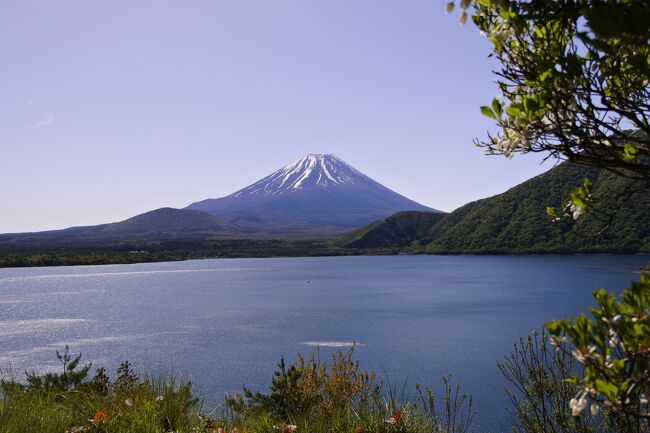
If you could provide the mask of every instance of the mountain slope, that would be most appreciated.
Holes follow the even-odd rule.
[[[167,208],[162,208],[141,214],[120,222],[93,226],[72,227],[67,229],[30,233],[4,234],[0,236],[0,241],[6,241],[64,239],[69,241],[78,240],[89,240],[139,238],[145,237],[150,239],[176,237],[190,237],[207,234],[228,234],[238,231],[231,224],[207,213],[201,211]]]
[[[383,220],[377,221],[363,228],[353,231],[341,239],[338,243],[355,248],[383,248],[406,247],[410,245],[414,242],[421,242],[426,239],[429,234],[430,229],[444,218],[446,214],[434,212],[404,211],[393,215]]]
[[[97,234],[125,236],[172,233],[190,234],[195,233],[229,233],[234,231],[234,227],[229,223],[207,213],[201,211],[181,209],[175,209],[167,207],[147,212],[128,219],[121,222],[92,227],[83,232],[87,234]]]
[[[243,228],[254,230],[318,230],[340,231],[363,226],[370,222],[404,210],[435,211],[398,194],[375,181],[333,155],[310,154],[286,166],[255,183],[228,196],[217,199],[209,199],[190,204],[186,209],[201,210],[223,218]]]
[[[585,177],[594,181],[593,191],[597,194],[606,194],[610,197],[623,190],[628,181],[614,176],[597,168],[564,163],[543,174],[527,181],[499,195],[467,204],[431,224],[425,234],[413,241],[424,251],[430,253],[475,253],[610,252],[650,252],[650,192],[640,192],[616,213],[609,226],[590,215],[582,218],[571,228],[549,222],[545,209],[548,205],[561,207],[570,192],[580,185]],[[363,239],[343,244],[359,248],[383,248],[404,246],[397,242],[379,242],[380,234],[373,234],[381,227],[376,224],[369,228]],[[387,239],[399,238],[402,233],[392,233]]]

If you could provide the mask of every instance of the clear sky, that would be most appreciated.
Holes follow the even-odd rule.
[[[423,204],[449,211],[467,202],[499,193],[551,167],[539,155],[513,158],[488,157],[471,142],[493,126],[478,110],[496,94],[488,43],[471,24],[459,27],[457,15],[444,15],[444,0],[186,0],[182,1],[0,0],[0,232],[32,231],[117,221],[162,206],[183,207],[196,200],[228,195],[307,153],[333,153],[384,185]]]

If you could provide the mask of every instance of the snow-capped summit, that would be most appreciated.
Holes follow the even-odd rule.
[[[203,200],[189,205],[188,209],[202,210],[224,219],[237,226],[254,230],[286,232],[320,231],[340,231],[360,227],[370,222],[387,217],[397,212],[408,210],[431,211],[435,210],[419,204],[383,186],[334,155],[328,154],[309,154],[275,171],[257,182],[223,198]]]
[[[304,190],[316,187],[323,187],[350,184],[361,181],[370,181],[372,180],[339,158],[331,154],[309,154],[287,165],[257,182],[233,194],[233,198],[243,195],[272,195],[286,193],[296,190]]]

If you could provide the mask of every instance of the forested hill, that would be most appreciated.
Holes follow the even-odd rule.
[[[393,215],[385,219],[374,222],[360,229],[353,231],[342,238],[339,243],[348,247],[359,248],[385,248],[406,247],[414,243],[422,243],[429,239],[429,233],[432,227],[444,219],[447,214],[436,212],[403,211]]]
[[[552,223],[546,215],[546,206],[561,207],[568,197],[569,193],[582,184],[584,178],[592,179],[594,196],[605,196],[611,198],[624,191],[629,182],[597,168],[563,163],[543,174],[527,181],[499,195],[469,203],[448,214],[437,217],[429,213],[417,212],[403,212],[355,231],[341,239],[340,245],[360,249],[376,250],[388,248],[434,253],[625,253],[650,252],[650,191],[642,191],[636,194],[614,213],[613,219],[588,215],[581,218],[574,224]],[[611,214],[613,210],[610,203],[606,213]]]

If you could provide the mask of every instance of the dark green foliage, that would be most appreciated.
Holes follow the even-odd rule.
[[[139,376],[132,370],[129,362],[125,360],[117,369],[117,376],[114,385],[114,392],[121,394],[127,394],[131,392],[139,385],[140,381]]]
[[[446,215],[429,226],[429,232],[411,241],[409,251],[446,254],[453,253],[471,254],[506,253],[625,253],[650,252],[650,191],[640,191],[625,200],[624,194],[632,181],[614,175],[601,169],[568,163],[564,163],[497,196],[470,203]],[[582,184],[584,177],[593,180],[593,191],[604,200],[595,213],[584,216],[574,223],[552,223],[546,215],[547,206],[561,206],[576,186]],[[402,236],[389,231],[383,243],[375,240],[384,236],[388,224],[375,223],[348,236],[346,246],[358,248],[405,247],[404,242],[394,241]],[[405,233],[402,238],[409,238],[410,233]]]
[[[110,380],[108,376],[104,367],[102,367],[97,369],[95,374],[92,379],[90,384],[90,388],[96,393],[104,397],[108,395],[109,391]]]
[[[297,414],[305,411],[312,403],[303,399],[299,391],[298,382],[302,373],[294,365],[286,366],[284,357],[282,357],[273,376],[272,382],[269,388],[270,393],[266,394],[259,392],[253,392],[244,386],[242,393],[226,399],[226,402],[233,411],[242,413],[249,410],[260,410],[269,414],[275,419],[284,420],[289,420],[294,419]]]
[[[355,254],[354,250],[341,248],[335,245],[333,241],[324,239],[303,240],[297,239],[197,239],[179,238],[170,240],[143,239],[121,240],[108,243],[96,242],[80,243],[73,240],[62,241],[36,240],[17,246],[0,241],[0,267],[53,266],[159,262],[191,259],[296,256],[315,256],[349,254]]]
[[[56,350],[56,356],[62,365],[62,373],[50,373],[40,376],[33,373],[26,373],[27,380],[27,384],[25,388],[28,392],[35,391],[45,392],[56,391],[65,391],[78,388],[86,379],[92,364],[88,364],[78,369],[82,354],[73,357],[70,355],[69,346],[66,345],[63,354]]]
[[[396,247],[405,247],[416,241],[422,242],[426,240],[429,235],[430,228],[442,220],[446,214],[442,213],[410,211],[404,211],[391,216],[383,220],[375,222],[370,225],[358,230],[352,232],[340,240],[340,244],[356,248],[373,248]]]

